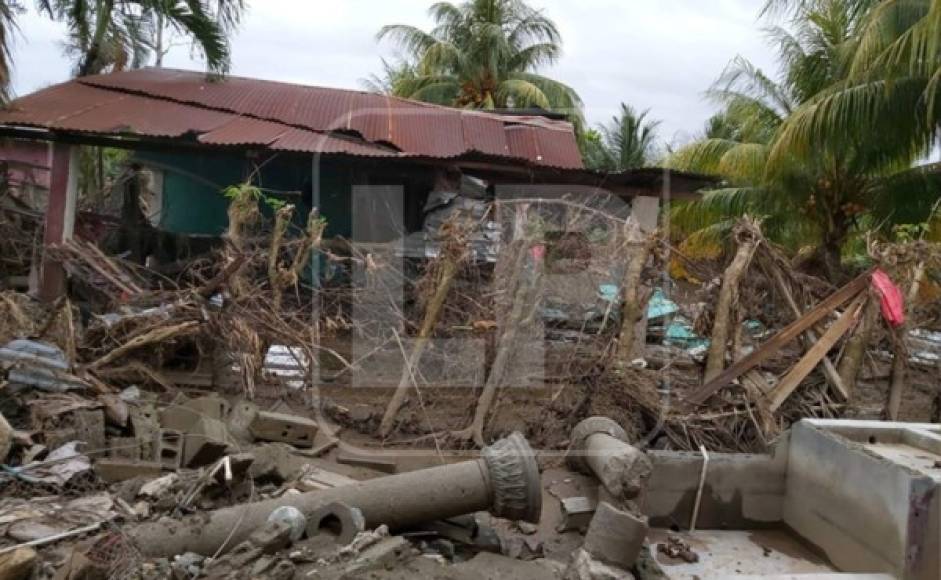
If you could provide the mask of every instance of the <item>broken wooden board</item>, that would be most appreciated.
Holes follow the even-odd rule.
[[[808,351],[805,355],[777,385],[771,395],[770,411],[775,412],[835,345],[858,321],[867,296],[861,294],[840,317]]]
[[[719,375],[696,390],[685,399],[689,402],[698,405],[702,404],[712,395],[767,359],[808,329],[829,315],[837,308],[853,298],[866,289],[870,280],[871,272],[866,272],[825,299],[799,319],[792,323],[740,361],[733,364]]]
[[[797,319],[800,319],[803,314],[785,282],[782,274],[779,268],[773,263],[770,268],[772,276],[778,289],[782,294],[789,307]],[[827,380],[840,394],[846,400],[850,399],[850,394],[837,370],[829,358],[824,356],[821,361],[824,374]],[[804,334],[805,348],[810,349],[818,341],[818,337],[812,329],[808,329]]]

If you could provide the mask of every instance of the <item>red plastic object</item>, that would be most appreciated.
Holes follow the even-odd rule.
[[[883,316],[890,326],[895,327],[901,326],[905,322],[904,299],[901,291],[884,271],[877,269],[872,275],[872,284],[874,289],[879,293],[881,300],[881,308]]]

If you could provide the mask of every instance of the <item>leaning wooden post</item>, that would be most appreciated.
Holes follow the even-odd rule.
[[[628,361],[633,357],[635,347],[643,348],[643,345],[635,345],[635,338],[644,339],[637,330],[637,325],[644,317],[644,302],[641,291],[641,281],[644,267],[647,261],[651,247],[651,238],[644,235],[639,226],[633,219],[629,219],[624,228],[628,255],[626,268],[621,284],[622,303],[621,322],[618,344],[618,357],[623,361]]]
[[[722,285],[718,299],[704,379],[705,384],[720,374],[724,368],[733,317],[733,307],[737,301],[740,282],[748,268],[759,244],[761,237],[757,223],[746,216],[735,228],[734,236],[738,246],[734,259],[725,271]]]
[[[917,299],[921,284],[926,272],[926,265],[924,261],[920,261],[915,264],[912,277],[912,281],[906,299],[906,312],[905,321],[899,329],[898,336],[898,341],[892,367],[890,388],[887,406],[887,416],[892,421],[898,420],[903,392],[907,378],[908,356],[905,342],[910,328],[910,320],[913,310],[913,304]]]
[[[399,383],[388,405],[380,425],[379,434],[384,438],[390,434],[394,426],[395,420],[403,404],[416,367],[419,363],[439,319],[452,284],[467,253],[466,239],[456,229],[446,224],[442,228],[444,234],[451,230],[452,238],[442,246],[436,266],[436,280],[434,293],[427,305],[419,332],[410,354],[404,364]]]

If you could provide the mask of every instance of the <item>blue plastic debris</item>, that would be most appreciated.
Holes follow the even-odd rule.
[[[648,304],[647,314],[648,320],[653,320],[674,314],[679,311],[679,306],[674,302],[666,298],[665,294],[661,288],[656,288],[653,292]]]

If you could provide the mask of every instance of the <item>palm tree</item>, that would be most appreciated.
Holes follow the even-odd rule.
[[[863,5],[866,9],[847,77],[805,104],[784,127],[776,153],[792,150],[807,154],[823,139],[851,142],[877,134],[885,157],[904,155],[911,151],[921,153],[935,145],[939,126],[939,84],[941,80],[941,0],[853,0],[853,5]],[[802,11],[815,4],[810,0],[776,0],[770,7],[780,10]]]
[[[728,227],[735,216],[747,213],[763,217],[767,234],[793,248],[809,243],[817,248],[816,255],[830,278],[839,278],[843,246],[854,231],[902,223],[927,213],[938,192],[936,176],[930,169],[912,166],[925,147],[885,147],[883,139],[894,138],[875,133],[848,140],[840,131],[819,136],[811,151],[794,138],[794,129],[811,106],[852,77],[855,60],[864,48],[865,29],[872,14],[860,6],[865,1],[815,0],[793,13],[794,33],[775,26],[768,33],[778,48],[782,74],[775,81],[744,59],[735,59],[708,94],[724,105],[725,121],[734,128],[723,136],[703,139],[678,151],[670,160],[673,167],[715,173],[724,179],[722,187],[706,193],[701,201],[676,208],[672,214],[678,231],[717,234]],[[865,111],[842,110],[842,121],[850,126]]]
[[[12,58],[11,52],[12,38],[17,30],[16,18],[23,9],[19,2],[14,1],[0,0],[0,100],[4,103],[8,102],[11,82]]]
[[[76,75],[82,76],[131,67],[142,66],[152,51],[159,26],[168,26],[171,30],[191,38],[204,55],[209,71],[226,73],[229,65],[229,48],[226,34],[229,24],[237,21],[237,16],[244,7],[242,0],[107,0],[51,0],[40,9],[54,19],[68,23],[70,38],[68,48],[76,57]]]
[[[415,76],[397,84],[394,92],[399,96],[453,106],[484,109],[528,107],[569,111],[580,114],[581,102],[575,91],[566,85],[537,73],[541,67],[556,62],[560,55],[561,37],[554,23],[540,12],[530,7],[521,0],[467,0],[459,5],[446,2],[433,4],[429,12],[436,25],[429,33],[413,26],[400,24],[383,27],[378,35],[379,40],[387,39],[396,43],[409,59],[416,72]]]
[[[418,74],[414,65],[405,59],[399,59],[395,62],[391,62],[385,59],[381,59],[383,69],[381,74],[373,74],[360,82],[366,90],[373,93],[389,95],[396,95],[401,92],[400,87],[416,81]]]
[[[609,123],[600,125],[598,130],[601,147],[598,161],[593,160],[589,167],[611,171],[618,171],[647,166],[653,161],[656,153],[656,132],[661,122],[657,120],[648,120],[649,109],[639,113],[632,107],[622,102],[619,114],[611,119]]]

